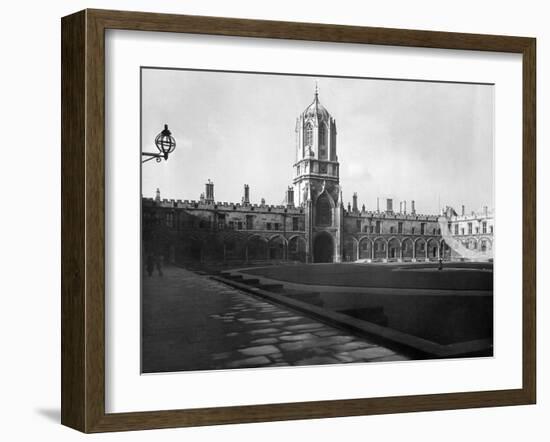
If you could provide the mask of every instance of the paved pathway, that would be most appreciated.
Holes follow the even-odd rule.
[[[143,372],[151,372],[307,365],[338,363],[403,360],[408,359],[390,350],[281,306],[275,305],[208,278],[183,269],[173,267],[165,269],[163,276],[144,277],[142,318],[143,328]]]

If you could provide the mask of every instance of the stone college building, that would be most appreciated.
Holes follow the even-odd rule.
[[[399,207],[393,207],[393,199],[386,199],[384,209],[366,210],[365,205],[358,207],[358,195],[353,193],[353,202],[345,206],[340,187],[340,166],[337,153],[337,132],[335,120],[321,103],[316,89],[313,101],[296,120],[296,157],[293,183],[286,189],[285,205],[268,205],[263,199],[259,204],[250,202],[250,187],[245,183],[241,203],[220,202],[215,200],[214,183],[209,180],[199,200],[162,200],[158,188],[156,198],[142,198],[142,219],[143,253],[163,256],[166,261],[181,263],[245,263],[267,261],[294,261],[318,263],[351,261],[370,262],[409,262],[465,259],[445,244],[438,218],[445,215],[447,232],[482,260],[492,259],[493,235],[493,216],[486,206],[481,213],[466,213],[463,205],[460,215],[450,208],[443,209],[440,215],[417,214],[414,201],[399,203]]]

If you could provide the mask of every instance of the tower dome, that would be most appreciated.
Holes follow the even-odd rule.
[[[322,121],[327,122],[330,120],[330,115],[324,106],[320,103],[319,98],[319,91],[316,85],[314,99],[312,103],[306,108],[302,114],[304,120],[307,120],[313,118],[318,121]]]

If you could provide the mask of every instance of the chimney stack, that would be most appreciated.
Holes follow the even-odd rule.
[[[393,200],[390,198],[388,198],[387,201],[387,207],[386,212],[389,213],[393,213]]]
[[[214,201],[214,183],[209,179],[207,183],[205,184],[206,188],[205,197],[205,201],[208,203],[213,203]]]
[[[250,203],[249,190],[249,186],[248,184],[244,184],[244,194],[242,202],[245,205],[249,205]]]
[[[404,201],[403,204],[403,213],[406,214],[407,212],[406,203],[408,202]]]
[[[156,190],[155,202],[160,202],[161,200],[160,191],[158,187]]]
[[[416,215],[415,202],[414,200],[411,200],[411,213],[412,215]]]
[[[294,207],[294,189],[292,186],[288,186],[288,188],[286,194],[286,201],[287,207]]]
[[[379,203],[379,197],[377,197],[377,210],[378,214],[380,212]]]
[[[488,206],[484,206],[484,216],[487,217],[488,215]]]
[[[356,213],[358,212],[357,199],[357,193],[354,193],[353,196],[353,212]]]
[[[465,207],[463,204],[461,210],[461,215],[464,216],[465,216]]]

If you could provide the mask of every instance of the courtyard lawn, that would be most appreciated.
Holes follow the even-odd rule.
[[[491,263],[445,263],[442,272],[437,269],[437,263],[399,264],[366,264],[345,263],[341,264],[297,264],[277,265],[241,270],[241,272],[249,274],[287,282],[313,285],[394,288],[435,289],[460,290],[493,290],[493,268]]]

